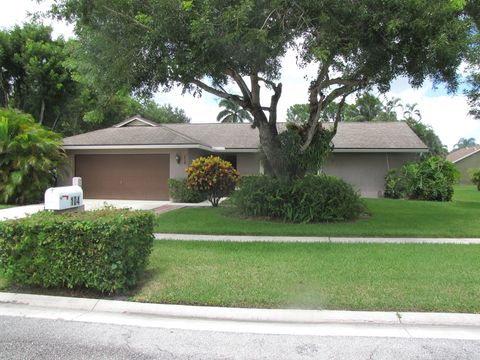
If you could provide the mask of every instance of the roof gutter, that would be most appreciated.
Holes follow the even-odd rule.
[[[259,148],[236,148],[210,147],[199,144],[174,144],[170,145],[162,144],[144,145],[139,144],[135,145],[65,145],[63,146],[65,150],[111,150],[134,149],[198,149],[215,153],[255,153],[259,152]],[[336,153],[413,153],[411,152],[419,153],[428,152],[428,148],[379,148],[375,149],[371,148],[334,148],[333,152]]]
[[[207,147],[203,145],[195,144],[182,144],[162,145],[158,144],[152,145],[142,145],[137,145],[65,145],[62,147],[66,150],[107,150],[138,149],[191,149],[189,148],[201,149],[207,151],[211,151],[211,148]]]

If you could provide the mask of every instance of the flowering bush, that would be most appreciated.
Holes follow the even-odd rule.
[[[186,171],[188,175],[187,180],[187,184],[189,188],[200,192],[206,193],[208,199],[214,207],[218,206],[219,200],[223,197],[230,195],[233,191],[238,182],[240,175],[230,162],[224,160],[217,156],[199,157],[191,162],[193,163],[188,167]]]

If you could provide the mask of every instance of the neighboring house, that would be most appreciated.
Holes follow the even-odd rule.
[[[259,152],[259,141],[258,130],[252,129],[250,124],[158,124],[136,116],[112,127],[65,138],[64,145],[68,155],[70,164],[68,174],[60,181],[63,185],[70,184],[72,175],[82,177],[85,198],[116,199],[165,200],[169,198],[167,182],[169,178],[184,178],[186,174],[185,170],[192,160],[203,155],[216,154],[232,162],[242,175],[263,174],[263,166]],[[365,196],[372,197],[382,196],[384,187],[384,176],[389,169],[399,167],[407,161],[414,160],[419,153],[429,150],[404,122],[391,122],[389,123],[340,123],[334,141],[335,148],[322,171],[342,178],[349,182]]]
[[[447,155],[447,160],[448,160],[455,164],[461,175],[460,178],[460,182],[463,184],[472,184],[470,177],[470,169],[480,169],[480,145],[476,145],[474,146],[460,149],[452,151],[451,153]]]

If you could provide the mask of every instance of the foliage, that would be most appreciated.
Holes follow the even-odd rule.
[[[454,145],[453,149],[456,150],[460,149],[465,148],[471,147],[476,145],[476,141],[475,138],[463,138],[463,137],[458,140],[458,142]]]
[[[67,54],[65,50],[65,42],[62,38],[52,39],[52,28],[44,25],[32,23],[23,25],[24,27],[16,26],[10,30],[0,30],[0,104],[4,107],[12,106],[33,115],[36,120],[42,124],[52,126],[55,120],[62,115],[63,108],[69,98],[75,90],[75,85],[71,73],[65,65]]]
[[[53,39],[51,27],[35,23],[20,25],[8,30],[0,30],[0,92],[0,105],[4,107],[15,107],[32,115],[36,121],[65,135],[71,135],[112,125],[121,121],[128,117],[139,114],[156,122],[186,122],[190,120],[181,109],[171,107],[170,105],[160,106],[150,99],[139,99],[131,97],[129,91],[121,88],[109,93],[103,91],[89,74],[89,66],[82,62],[83,50],[77,40]]]
[[[406,77],[414,87],[421,86],[425,79],[430,77],[434,82],[445,82],[451,91],[458,85],[457,69],[464,58],[471,36],[471,23],[465,16],[465,3],[461,1],[440,0],[433,2],[413,0],[393,0],[382,2],[366,0],[355,6],[348,6],[336,0],[316,1],[304,0],[296,1],[294,6],[285,1],[255,2],[247,0],[228,2],[217,0],[179,1],[161,1],[57,0],[54,9],[56,14],[75,23],[77,34],[85,55],[93,65],[91,73],[109,88],[117,89],[126,87],[139,93],[152,93],[160,87],[168,90],[177,85],[195,94],[205,91],[224,99],[229,99],[252,114],[254,127],[259,128],[261,145],[275,176],[285,175],[285,170],[276,157],[279,144],[276,126],[278,104],[282,94],[282,84],[278,82],[281,74],[282,59],[289,49],[295,54],[299,67],[315,64],[318,68],[309,79],[311,83],[305,93],[309,106],[309,115],[301,148],[302,152],[309,147],[317,130],[322,111],[335,101],[341,104],[349,94],[375,87],[382,92],[388,91],[391,81],[400,76]],[[261,101],[266,88],[270,91],[270,102]]]
[[[322,175],[308,175],[303,178],[292,180],[274,178],[266,176],[250,176],[242,178],[239,189],[234,193],[233,200],[238,209],[243,215],[279,219],[289,222],[299,222],[303,223],[327,221],[339,221],[350,220],[358,217],[365,208],[359,196],[350,185],[338,178]]]
[[[248,122],[252,121],[251,115],[245,110],[239,106],[239,105],[232,101],[227,99],[223,99],[219,102],[219,106],[225,108],[218,113],[216,121],[223,123],[243,123],[244,121]]]
[[[433,156],[437,156],[445,158],[448,153],[447,149],[438,136],[434,131],[432,127],[424,124],[420,121],[412,118],[408,118],[404,120],[409,126],[422,141],[426,145],[428,146],[429,150],[427,153],[423,153],[419,156],[423,159]]]
[[[369,92],[357,95],[355,103],[351,104],[345,104],[341,110],[341,121],[350,122],[371,122],[369,121],[381,122],[398,121],[395,109],[403,106],[399,103],[400,99],[393,98],[384,104],[381,99]],[[294,104],[287,109],[287,122],[291,122],[299,124],[304,124],[308,121],[309,113],[309,104]],[[323,111],[320,118],[324,122],[334,122],[336,114],[339,109],[339,104],[332,101]]]
[[[5,203],[26,204],[40,202],[46,189],[54,184],[57,171],[62,165],[65,157],[62,147],[62,139],[60,135],[46,129],[35,121],[31,116],[18,111],[0,108],[0,201]]]
[[[394,110],[383,104],[379,98],[367,92],[357,96],[355,104],[346,107],[344,113],[344,121],[353,122],[369,122],[373,121],[377,122],[392,121],[397,121],[397,116]]]
[[[162,105],[158,104],[152,100],[146,100],[141,103],[141,107],[139,108],[138,113],[139,114],[147,119],[160,123],[189,123],[191,120],[186,114],[184,110],[180,108],[171,106],[170,104]]]
[[[175,202],[184,203],[197,203],[206,200],[206,194],[193,189],[190,189],[187,185],[187,179],[169,179],[168,182],[170,198]]]
[[[331,129],[327,129],[319,127],[313,139],[310,147],[304,151],[301,151],[303,131],[303,127],[297,125],[289,122],[286,130],[280,133],[278,137],[280,144],[277,155],[283,166],[286,170],[286,178],[298,178],[302,177],[307,173],[318,173],[321,167],[324,163],[333,147],[332,140],[334,133]]]
[[[439,157],[432,157],[422,161],[409,163],[403,166],[401,169],[388,172],[385,181],[385,196],[393,198],[406,198],[419,200],[440,201],[451,201],[454,191],[453,186],[456,182],[459,176],[459,172],[452,163]]]
[[[9,279],[19,284],[46,287],[87,288],[109,293],[135,286],[142,275],[153,244],[153,214],[149,212],[123,210],[106,209],[89,212],[56,214],[47,212],[39,213],[24,219],[0,222],[0,267]]]
[[[470,107],[469,113],[476,119],[480,119],[480,3],[476,0],[467,0],[466,12],[473,25],[472,34],[472,38],[467,55],[468,72],[467,79],[467,84],[469,85],[465,91]]]
[[[471,180],[477,187],[478,191],[480,191],[480,169],[473,169],[471,172]]]
[[[240,176],[237,170],[233,167],[231,163],[222,159],[218,156],[212,156],[205,157],[200,157],[193,160],[191,165],[186,170],[188,175],[187,180],[187,184],[190,189],[206,194],[208,199],[214,207],[218,206],[220,199],[231,194],[238,182]]]
[[[384,195],[386,198],[399,199],[407,197],[407,182],[406,176],[403,175],[399,169],[392,169],[387,172],[385,179],[385,186]]]

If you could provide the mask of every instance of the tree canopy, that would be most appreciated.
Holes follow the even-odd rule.
[[[299,129],[302,139],[301,152],[305,151],[325,129],[320,122],[323,111],[333,102],[338,102],[341,109],[348,94],[375,87],[383,92],[388,90],[393,78],[405,75],[413,86],[420,86],[426,78],[445,83],[451,91],[457,87],[457,68],[465,56],[471,33],[471,24],[465,15],[465,2],[460,0],[392,0],[381,2],[374,0],[363,0],[347,7],[343,1],[331,0],[320,1],[298,0],[293,3],[285,0],[260,1],[206,0],[121,0],[113,2],[108,0],[55,0],[54,12],[74,23],[86,57],[94,64],[92,74],[113,90],[126,86],[138,93],[151,93],[160,87],[168,89],[178,85],[195,94],[205,91],[222,98],[231,100],[252,114],[254,127],[259,129],[261,145],[275,174],[283,176],[282,161],[277,157],[281,145],[276,127],[278,103],[282,93],[282,84],[278,82],[281,72],[281,60],[289,48],[296,53],[299,67],[314,63],[318,68],[304,94],[309,105],[308,121]],[[340,120],[336,115],[335,124]]]
[[[159,105],[149,98],[143,99],[134,99],[126,88],[118,89],[113,93],[102,91],[96,84],[96,80],[88,74],[89,66],[77,59],[82,50],[79,43],[74,40],[65,41],[62,37],[53,40],[51,27],[35,23],[28,23],[21,26],[16,26],[8,30],[0,30],[0,106],[17,108],[32,115],[36,121],[65,135],[69,135],[97,129],[122,121],[127,117],[138,114],[159,122],[189,122],[190,120],[182,109],[174,108],[169,105]]]

